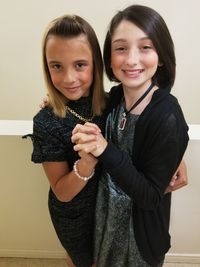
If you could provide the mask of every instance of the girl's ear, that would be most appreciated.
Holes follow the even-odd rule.
[[[159,62],[158,65],[158,67],[162,67],[163,65],[163,63]]]

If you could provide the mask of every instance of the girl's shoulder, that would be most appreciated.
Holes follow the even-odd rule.
[[[109,113],[120,103],[123,96],[123,91],[122,86],[120,83],[119,85],[113,86],[108,93],[108,95],[106,105],[105,113],[107,114]]]
[[[62,124],[63,118],[60,118],[54,114],[53,109],[50,107],[46,107],[42,109],[34,116],[33,121],[34,129],[38,129],[37,128],[46,132],[46,131],[50,132],[59,131],[57,130],[63,127],[63,122]]]
[[[111,88],[108,94],[109,99],[113,97],[118,98],[122,97],[123,95],[123,91],[122,84],[117,84],[119,85],[116,85],[112,87]]]
[[[184,126],[185,129],[188,129],[187,123],[186,123],[182,109],[179,103],[177,98],[170,93],[170,91],[165,88],[163,89],[158,89],[158,90],[154,92],[154,94],[150,103],[141,115],[140,117],[140,121],[143,125],[146,124],[157,127],[165,126],[166,130],[169,129],[174,126],[180,125]]]
[[[70,127],[71,120],[67,120],[67,122],[66,123],[66,118],[61,118],[55,115],[51,107],[44,107],[46,108],[40,110],[35,116],[33,119],[33,132],[35,136],[39,136],[40,138],[49,142],[58,143],[63,139],[63,143],[69,143],[70,141],[71,131],[74,127]]]
[[[180,109],[180,106],[178,100],[175,96],[170,93],[171,89],[167,87],[165,88],[161,88],[155,91],[152,97],[152,99],[149,106],[151,107],[149,108],[154,108],[158,110],[158,112],[161,112],[162,110],[166,112],[166,110],[171,111],[171,112],[177,109],[177,108]]]
[[[54,113],[52,108],[48,106],[46,107],[41,109],[33,118],[33,122],[43,123],[44,124],[49,123],[49,121],[56,120],[56,118],[59,119]]]

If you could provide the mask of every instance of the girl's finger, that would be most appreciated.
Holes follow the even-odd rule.
[[[95,134],[86,134],[81,132],[77,132],[77,133],[72,135],[71,139],[72,143],[76,143],[77,145],[77,143],[81,144],[86,143],[93,141],[96,141],[97,139],[97,135]]]
[[[95,150],[97,149],[97,147],[96,142],[92,142],[86,145],[87,144],[77,144],[74,146],[74,150],[77,151],[82,151],[86,153],[90,153]]]
[[[90,126],[96,128],[100,133],[101,131],[102,130],[98,127],[99,126],[95,124],[90,122],[87,122],[83,125]]]
[[[87,124],[81,125],[82,124],[77,124],[74,129],[73,128],[72,134],[76,134],[78,132],[88,134],[98,134],[102,131],[97,127],[92,125],[85,125]]]
[[[80,130],[83,125],[79,124],[76,124],[76,125],[73,130],[72,133],[72,135],[75,134],[80,131]]]

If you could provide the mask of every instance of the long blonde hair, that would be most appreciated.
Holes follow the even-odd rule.
[[[54,112],[57,116],[61,117],[65,117],[66,111],[66,97],[61,94],[54,86],[52,82],[47,63],[46,56],[46,46],[48,39],[49,35],[57,36],[65,38],[78,36],[83,33],[87,38],[92,52],[93,62],[93,82],[90,89],[90,95],[92,95],[92,110],[94,115],[101,115],[103,110],[105,106],[105,94],[103,84],[103,64],[101,52],[99,44],[95,33],[92,27],[82,18],[76,15],[66,15],[57,18],[49,23],[43,37],[42,48],[43,67],[44,75],[45,80],[48,92],[49,100],[49,105],[52,106]]]

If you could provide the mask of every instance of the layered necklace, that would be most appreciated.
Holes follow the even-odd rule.
[[[66,104],[66,110],[72,114],[73,115],[80,120],[84,122],[91,122],[93,120],[94,116],[95,115],[90,116],[92,117],[86,118],[83,117],[77,113],[72,109],[68,106]]]
[[[120,122],[118,127],[120,130],[124,130],[126,123],[127,119],[127,115],[140,104],[143,99],[144,99],[154,86],[153,82],[144,93],[132,106],[128,111],[123,112],[121,121]]]

